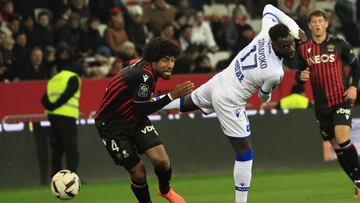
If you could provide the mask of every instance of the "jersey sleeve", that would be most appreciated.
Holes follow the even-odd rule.
[[[284,24],[289,28],[292,35],[297,39],[299,39],[299,29],[300,29],[296,22],[280,10],[273,6],[269,4],[264,7],[262,19],[262,31],[268,32],[271,27],[279,23],[283,23]]]
[[[152,93],[154,88],[153,76],[149,73],[144,71],[140,74],[136,74],[134,77],[133,75],[132,94],[134,102],[139,101],[137,102],[141,102],[151,100]]]
[[[279,75],[274,75],[269,77],[266,79],[265,80],[262,86],[261,87],[260,91],[265,94],[268,94],[272,92],[272,91],[276,86],[276,85],[280,84],[280,83],[282,79],[283,75],[277,74]]]
[[[296,63],[295,62],[296,69],[302,71],[300,70],[304,70],[307,66],[307,64],[305,60],[301,51],[302,50],[302,46],[300,45],[298,48],[298,49],[296,53],[295,61]]]
[[[341,55],[342,59],[345,63],[350,64],[355,61],[356,57],[357,58],[350,45],[346,42],[342,40],[341,41],[341,46],[342,50],[341,51]]]

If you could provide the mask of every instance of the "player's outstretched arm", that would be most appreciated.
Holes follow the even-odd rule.
[[[260,98],[265,102],[269,102],[271,99],[271,95],[272,91],[276,86],[278,84],[281,82],[282,77],[274,76],[273,77],[267,78],[264,82],[263,84],[259,90],[259,98]]]
[[[281,23],[285,24],[290,30],[292,34],[296,39],[300,39],[299,32],[299,30],[301,30],[295,21],[280,10],[277,8],[269,4],[265,6],[263,12],[262,29],[266,29],[267,30],[271,28],[274,24]]]

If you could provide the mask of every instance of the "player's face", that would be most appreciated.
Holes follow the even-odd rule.
[[[158,76],[166,80],[169,80],[172,74],[172,72],[174,65],[175,61],[175,57],[172,57],[169,56],[162,58],[157,62],[152,62],[152,66],[156,72],[157,76]]]
[[[281,57],[286,58],[293,58],[295,55],[295,42],[294,37],[290,34],[286,37],[282,38],[278,38],[276,42],[274,43],[273,44],[273,48],[276,53]]]
[[[313,16],[308,24],[308,26],[311,32],[314,37],[320,37],[326,35],[326,30],[328,26],[328,21],[322,16]]]

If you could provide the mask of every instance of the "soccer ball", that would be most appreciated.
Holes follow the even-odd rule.
[[[71,199],[77,195],[80,189],[81,183],[79,178],[77,174],[68,170],[62,170],[58,172],[52,177],[51,184],[51,190],[52,192],[57,198],[65,200],[67,199]]]

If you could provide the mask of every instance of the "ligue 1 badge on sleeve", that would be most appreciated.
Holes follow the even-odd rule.
[[[147,97],[148,95],[149,90],[149,86],[150,85],[141,83],[139,87],[138,96],[141,97]]]
[[[333,44],[328,44],[327,47],[327,51],[330,52],[334,52],[335,48],[335,45]]]

